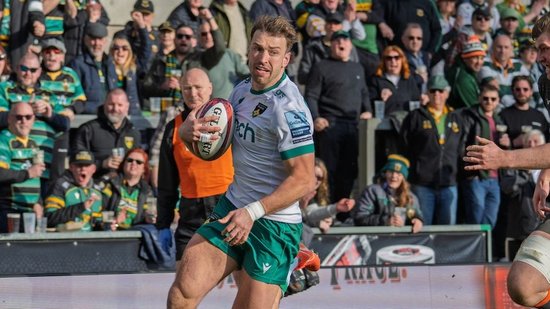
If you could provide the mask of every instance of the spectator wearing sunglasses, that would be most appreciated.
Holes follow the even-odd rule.
[[[9,80],[0,84],[0,124],[2,124],[7,113],[15,102],[29,102],[33,108],[34,114],[36,118],[30,135],[37,143],[41,150],[45,151],[44,160],[47,167],[41,177],[43,191],[47,188],[52,167],[52,158],[56,136],[69,130],[70,119],[67,115],[62,113],[66,108],[59,103],[59,100],[55,94],[43,88],[39,79],[41,75],[42,69],[37,55],[33,53],[27,53],[21,60],[15,70],[16,74]]]
[[[148,60],[150,53],[150,48],[147,43],[144,45],[140,46],[140,50],[135,53],[131,46],[130,40],[123,32],[119,32],[114,35],[111,45],[109,54],[114,64],[117,77],[117,87],[125,90],[130,103],[129,114],[132,115],[141,115],[141,103],[138,86],[138,77],[141,73],[146,71]]]
[[[498,170],[478,171],[465,171],[461,167],[460,171],[464,171],[464,177],[461,181],[461,195],[463,199],[463,209],[465,212],[465,224],[487,224],[494,228],[496,224],[498,211],[500,206],[500,186],[498,180]],[[497,129],[504,124],[502,120],[495,111],[499,103],[499,99],[498,88],[490,84],[483,84],[481,90],[477,104],[462,111],[464,124],[465,140],[465,146],[476,144],[476,137],[482,137],[493,141],[502,148],[508,148],[512,145],[508,134]],[[461,153],[465,153],[464,149]]]
[[[425,225],[440,224],[451,225],[456,223],[458,193],[457,192],[457,183],[458,161],[462,150],[463,132],[462,120],[459,114],[448,107],[447,103],[450,87],[446,79],[440,75],[434,75],[428,81],[428,91],[429,101],[427,105],[410,112],[404,120],[401,129],[401,135],[403,140],[401,153],[410,160],[410,175],[409,180],[412,185],[412,189],[419,200]],[[425,172],[428,167],[431,172]]]
[[[148,205],[147,198],[150,192],[150,188],[148,184],[149,171],[148,158],[147,154],[142,148],[136,148],[129,151],[125,156],[123,162],[118,169],[115,177],[103,179],[102,190],[105,208],[115,212],[115,216],[116,224],[111,225],[112,230],[121,230],[128,229],[137,224],[149,223],[150,224],[155,223],[155,213],[151,208],[154,205]]]
[[[107,93],[111,90],[117,88],[117,76],[114,64],[110,56],[105,53],[108,32],[106,26],[101,23],[89,23],[86,27],[84,39],[84,49],[83,54],[78,56],[71,61],[68,66],[74,69],[79,77],[85,92],[87,99],[84,110],[84,114],[96,114],[100,105],[104,103]]]
[[[461,3],[457,8],[457,16],[460,16],[463,20],[464,25],[471,25],[472,23],[473,12],[477,9],[480,8],[489,10],[493,18],[491,22],[491,29],[498,29],[500,26],[499,22],[500,20],[500,15],[498,9],[491,3],[494,1],[480,0],[466,0]]]
[[[184,24],[177,26],[175,40],[175,49],[167,55],[157,54],[152,63],[143,83],[143,93],[146,98],[155,97],[166,97],[173,98],[175,102],[182,100],[179,82],[180,77],[184,75],[186,71],[192,68],[201,67],[208,70],[218,64],[225,52],[226,48],[223,36],[209,10],[205,9],[201,11],[210,26],[214,44],[209,48],[202,50],[197,47],[197,34],[191,27]]]
[[[41,188],[40,177],[45,169],[45,164],[34,159],[38,145],[29,135],[35,119],[34,113],[30,104],[21,102],[13,104],[8,117],[8,128],[0,132],[0,182],[3,184],[0,187],[0,233],[7,233],[7,213],[15,213],[34,212],[38,217],[42,217],[43,213],[43,209],[40,196]]]

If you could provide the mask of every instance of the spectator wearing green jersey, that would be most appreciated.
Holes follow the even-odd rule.
[[[93,153],[86,150],[81,150],[71,155],[70,160],[70,166],[61,177],[56,180],[49,190],[45,202],[45,213],[48,218],[48,226],[52,227],[69,222],[81,222],[82,226],[81,231],[90,231],[101,227],[103,207],[101,193],[98,186],[95,183],[92,177],[96,169]]]
[[[42,71],[39,59],[37,55],[33,53],[27,53],[21,60],[15,68],[15,75],[10,79],[5,82],[0,83],[0,127],[5,126],[6,122],[7,113],[15,102],[30,102],[36,118],[29,136],[35,141],[40,149],[44,151],[44,161],[46,165],[46,169],[41,176],[43,194],[50,177],[50,172],[55,139],[59,135],[68,130],[70,121],[68,117],[62,113],[65,108],[59,102],[58,98],[54,93],[42,88],[39,79]]]
[[[65,56],[67,51],[64,43],[61,39],[53,38],[42,40],[42,73],[39,77],[41,88],[50,92],[58,98],[57,104],[64,108],[60,113],[73,121],[74,115],[84,112],[84,103],[87,99],[77,73],[71,68],[64,65],[65,61]],[[68,151],[69,143],[69,132],[55,138],[52,159],[51,179],[55,179],[61,175],[65,169],[65,162]]]
[[[39,160],[35,159],[38,147],[36,142],[29,137],[35,118],[32,108],[28,103],[20,102],[14,104],[9,113],[8,120],[8,128],[0,132],[0,233],[7,233],[7,213],[13,213],[34,212],[38,217],[42,217],[43,211],[40,201],[40,178],[45,168],[45,164]]]

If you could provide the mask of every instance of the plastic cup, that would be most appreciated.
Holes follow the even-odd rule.
[[[23,213],[23,218],[24,232],[27,233],[35,233],[36,221],[36,214],[34,213]]]
[[[9,213],[8,215],[7,213],[8,232],[11,233],[19,233],[20,221],[20,214],[16,213]]]
[[[375,118],[379,119],[383,119],[384,118],[385,102],[380,100],[375,100],[377,101],[374,101],[375,114]]]
[[[394,215],[396,216],[400,216],[405,223],[406,219],[406,208],[402,207],[395,207],[394,211]]]
[[[37,218],[37,223],[36,232],[39,233],[45,233],[47,230],[47,217]]]
[[[420,101],[410,101],[409,104],[409,110],[412,111],[416,109],[420,108]]]
[[[149,99],[150,103],[150,110],[152,115],[155,115],[160,113],[161,111],[161,98],[159,97],[152,97]]]
[[[111,227],[112,225],[115,221],[115,212],[113,211],[103,211],[102,214],[103,225],[103,229],[106,231],[111,231]]]

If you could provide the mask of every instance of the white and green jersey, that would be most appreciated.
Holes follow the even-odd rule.
[[[234,109],[235,127],[232,143],[233,155],[233,161],[235,169],[234,182],[230,185],[226,197],[239,209],[272,193],[288,176],[283,161],[309,153],[314,153],[313,136],[313,122],[309,109],[297,87],[285,74],[281,79],[273,86],[260,92],[252,91],[250,79],[241,82],[234,90],[229,99]],[[290,223],[302,223],[301,212],[297,202],[276,213],[265,216],[266,219]]]

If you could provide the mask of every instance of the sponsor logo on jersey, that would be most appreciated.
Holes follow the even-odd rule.
[[[292,138],[296,138],[308,135],[311,135],[311,130],[310,125],[307,119],[305,112],[295,110],[293,111],[285,112],[285,118],[289,127]]]
[[[235,123],[236,123],[235,127],[236,135],[244,140],[250,140],[250,142],[255,143],[255,134],[254,129],[248,124],[250,123],[243,123],[239,122],[236,118]]]
[[[265,274],[271,267],[272,266],[268,263],[262,263],[263,267],[263,273]]]
[[[267,108],[267,106],[261,103],[258,103],[258,104],[253,111],[252,114],[253,117],[256,117],[262,114]]]
[[[274,94],[274,96],[280,99],[286,97],[286,95],[282,90],[278,89]]]

